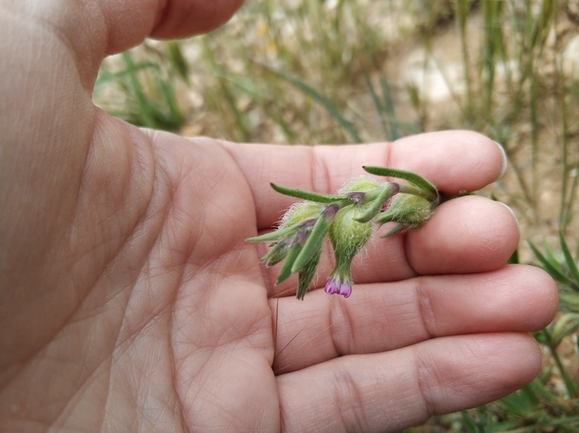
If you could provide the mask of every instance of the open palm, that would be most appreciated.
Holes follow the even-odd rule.
[[[166,133],[140,130],[99,111],[89,98],[101,58],[140,42],[145,36],[176,37],[207,31],[226,20],[238,6],[237,1],[156,0],[35,2],[2,0],[1,16],[2,98],[0,173],[0,417],[2,430],[205,431],[392,431],[426,420],[430,415],[471,407],[497,398],[530,381],[539,368],[540,354],[534,340],[524,333],[548,324],[557,306],[554,285],[540,270],[522,266],[502,267],[518,243],[517,222],[504,206],[475,196],[443,203],[423,228],[385,240],[375,240],[354,264],[354,294],[347,300],[314,289],[303,302],[295,299],[295,279],[274,287],[276,268],[266,269],[258,262],[263,246],[245,243],[245,239],[272,227],[292,201],[269,190],[269,182],[322,192],[333,192],[350,177],[362,173],[361,165],[387,165],[419,172],[447,194],[480,188],[499,177],[504,161],[497,145],[471,132],[443,132],[410,137],[391,144],[315,148],[232,144],[205,138],[187,139]],[[331,268],[330,256],[323,256],[316,285],[322,287]]]

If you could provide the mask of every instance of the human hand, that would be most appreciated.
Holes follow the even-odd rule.
[[[407,234],[369,243],[365,257],[353,263],[355,291],[348,300],[314,289],[303,302],[292,297],[296,279],[274,287],[276,268],[265,269],[259,264],[262,248],[244,240],[271,227],[293,200],[271,191],[269,182],[320,192],[333,192],[366,164],[390,166],[415,171],[433,182],[446,195],[480,188],[499,177],[504,160],[496,144],[472,132],[443,132],[409,137],[390,144],[332,147],[292,147],[225,143],[209,139],[186,139],[170,134],[138,129],[111,117],[93,106],[90,95],[100,62],[107,55],[139,43],[145,36],[178,37],[209,30],[225,20],[239,6],[236,1],[155,0],[33,2],[4,0],[0,13],[2,72],[0,182],[0,413],[2,430],[205,431],[338,431],[342,430],[393,431],[424,421],[432,414],[454,411],[491,401],[532,380],[540,365],[540,352],[533,338],[524,333],[546,326],[555,312],[557,296],[552,281],[538,268],[503,265],[518,243],[517,222],[503,205],[478,197],[464,197],[441,204],[426,225]],[[324,255],[319,269],[318,288],[331,269],[331,259]]]

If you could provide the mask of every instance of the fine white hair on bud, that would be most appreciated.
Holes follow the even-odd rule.
[[[376,189],[380,187],[379,183],[373,179],[366,176],[361,175],[351,179],[342,186],[338,192],[338,194],[345,194],[353,192],[367,192]]]
[[[290,208],[286,211],[283,217],[281,222],[280,227],[287,227],[292,225],[297,224],[305,220],[313,218],[317,218],[321,213],[324,208],[324,206],[318,203],[305,201],[306,202],[299,202],[292,204]]]

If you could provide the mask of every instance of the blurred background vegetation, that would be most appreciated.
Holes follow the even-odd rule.
[[[579,0],[246,0],[245,6],[228,24],[208,35],[181,41],[158,42],[150,40],[130,51],[109,58],[103,63],[94,91],[94,102],[110,113],[137,125],[168,130],[187,135],[207,135],[234,141],[298,144],[337,144],[392,140],[419,132],[446,129],[470,129],[484,133],[502,144],[511,163],[504,177],[479,193],[510,204],[521,222],[521,245],[511,261],[540,265],[558,281],[561,296],[560,313],[550,326],[534,335],[544,349],[543,370],[529,386],[494,403],[468,411],[437,417],[407,432],[579,432],[579,272],[577,268],[579,250]]]

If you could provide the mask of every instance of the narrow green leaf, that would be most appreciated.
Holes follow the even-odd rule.
[[[385,202],[392,196],[393,190],[392,184],[387,184],[383,189],[376,199],[371,202],[370,204],[355,220],[361,223],[365,223],[368,222],[377,215],[380,211]]]
[[[103,68],[101,68],[94,86],[95,91],[96,90],[103,85],[107,84],[111,81],[117,80],[131,73],[131,71],[127,69],[122,70],[114,73],[108,71]],[[140,69],[151,68],[157,68],[158,66],[151,62],[142,62],[134,65],[134,70],[139,71]]]
[[[337,201],[344,200],[344,197],[336,195],[319,194],[317,193],[305,191],[297,189],[289,188],[270,183],[271,187],[276,191],[281,194],[305,200],[321,203],[332,203]]]
[[[546,240],[547,239],[543,239],[544,256],[549,263],[558,270],[562,274],[569,276],[564,266],[560,259],[555,254]]]
[[[292,233],[300,224],[295,224],[290,226],[276,229],[277,230],[261,235],[253,237],[247,238],[246,241],[251,242],[259,242],[266,241],[275,240]]]
[[[524,416],[532,412],[537,404],[539,402],[530,388],[526,387],[516,392],[508,395],[500,400],[507,411],[516,416]]]
[[[476,433],[477,431],[477,423],[475,419],[467,412],[462,410],[461,414],[464,425],[468,431],[470,433]]]
[[[555,364],[562,378],[565,385],[566,390],[569,397],[574,397],[577,392],[577,388],[578,386],[569,372],[561,360],[561,359],[557,350],[550,350]]]
[[[532,333],[537,342],[542,344],[549,345],[549,347],[552,343],[552,338],[548,328],[543,328],[543,329]]]
[[[557,320],[553,328],[552,335],[555,345],[558,345],[563,338],[564,337],[579,328],[579,314],[573,313],[566,313]]]
[[[541,264],[544,269],[556,280],[563,283],[568,284],[574,283],[564,274],[558,269],[543,255],[531,241],[528,241],[529,246]]]
[[[185,57],[182,52],[180,42],[176,41],[170,41],[166,43],[167,52],[167,56],[171,64],[179,77],[185,82],[189,82],[189,65]]]
[[[125,64],[128,75],[128,84],[130,87],[130,91],[136,99],[140,117],[144,126],[151,128],[159,128],[152,112],[152,106],[149,100],[143,91],[137,75],[137,70],[131,54],[129,51],[125,51],[121,55]]]
[[[363,169],[369,173],[380,176],[393,177],[403,179],[415,186],[430,193],[436,198],[438,194],[436,187],[429,181],[415,173],[403,170],[386,167],[368,166],[363,166]]]
[[[579,293],[575,291],[570,290],[568,291],[560,291],[559,295],[561,303],[561,307],[565,306],[564,307],[569,310],[575,312],[579,313]]]
[[[561,232],[560,231],[559,236],[562,251],[564,255],[567,266],[569,270],[575,281],[575,284],[579,285],[579,270],[574,260],[567,244]]]
[[[493,432],[509,432],[517,427],[519,427],[520,422],[516,420],[507,420],[503,421],[499,421],[497,422],[493,421]]]
[[[553,403],[557,402],[558,398],[548,387],[541,383],[538,379],[534,379],[528,386],[533,390],[534,394],[538,396],[541,399],[548,402]]]

